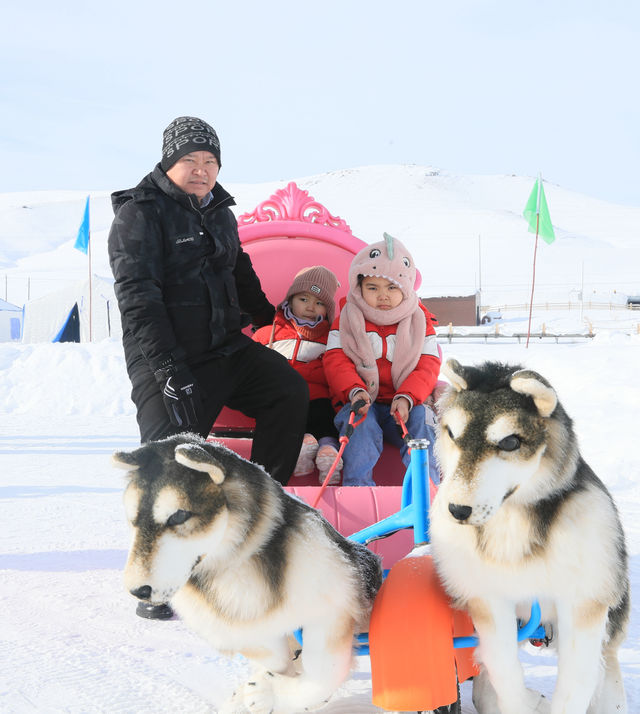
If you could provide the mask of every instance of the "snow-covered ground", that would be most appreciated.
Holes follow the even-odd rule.
[[[129,540],[122,506],[123,474],[109,464],[112,451],[137,446],[138,434],[119,341],[106,340],[92,344],[0,344],[0,511],[2,523],[0,557],[0,711],[21,714],[30,712],[99,713],[214,712],[248,671],[245,660],[222,657],[178,620],[152,623],[135,616],[135,601],[125,592],[121,578]],[[520,215],[533,182],[519,177],[458,177],[429,172],[423,167],[372,167],[298,180],[298,184],[347,221],[357,236],[376,241],[384,229],[401,238],[415,254],[426,286],[438,284],[433,294],[463,294],[476,288],[478,233],[483,239],[482,281],[497,305],[526,301],[532,243]],[[640,585],[640,460],[635,449],[640,399],[640,312],[615,309],[575,309],[571,311],[534,311],[532,328],[582,333],[591,325],[596,336],[574,342],[533,339],[528,348],[514,340],[441,340],[444,353],[467,364],[489,359],[521,363],[541,372],[553,383],[575,424],[585,458],[611,490],[621,512],[629,549],[632,591]],[[639,293],[640,209],[612,206],[551,186],[545,188],[559,241],[539,250],[539,299],[553,301],[580,285],[581,263],[594,276],[591,294]],[[86,193],[0,194],[0,261],[10,302],[21,304],[29,275],[33,291],[86,276],[86,257],[72,249]],[[373,714],[369,660],[360,656],[353,675],[326,707],[327,714]],[[634,600],[631,623],[621,656],[630,712],[640,712],[640,618]],[[95,272],[107,277],[106,234],[111,218],[107,194],[91,196]],[[529,684],[549,694],[553,689],[556,659],[547,653],[527,649],[522,655]],[[241,212],[251,210],[281,185],[231,186]],[[526,332],[527,312],[504,311],[501,332]],[[463,713],[473,714],[469,686],[463,686]]]
[[[109,464],[111,451],[137,445],[137,430],[119,343],[110,340],[95,344],[0,345],[0,510],[3,524],[0,601],[0,711],[21,714],[29,712],[104,713],[213,712],[248,670],[240,656],[229,661],[184,627],[181,621],[151,622],[134,616],[135,602],[124,590],[121,576],[129,540],[121,500],[124,475]],[[443,345],[446,354],[468,363],[489,359],[521,362],[542,372],[556,387],[575,424],[586,459],[610,488],[617,502],[627,534],[633,591],[640,585],[640,462],[635,447],[638,425],[640,336],[620,332],[597,335],[593,340],[570,344],[534,343],[529,345],[476,343]],[[356,671],[325,709],[328,714],[367,714],[380,711],[371,704],[369,661],[359,656]],[[631,712],[640,711],[640,619],[635,601],[629,634],[620,654]],[[529,683],[547,693],[553,690],[555,658],[546,652],[523,653]],[[474,713],[467,685],[463,688],[464,714]]]

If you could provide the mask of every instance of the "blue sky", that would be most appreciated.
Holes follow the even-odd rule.
[[[162,130],[174,117],[186,114],[200,116],[217,128],[222,145],[221,183],[285,180],[362,165],[408,163],[435,167],[454,173],[542,175],[549,181],[603,200],[640,206],[640,103],[637,74],[640,64],[640,9],[630,1],[518,0],[323,0],[322,4],[288,0],[182,3],[157,0],[95,2],[8,2],[3,8],[0,111],[0,192],[58,189],[114,190],[136,184],[159,161]]]

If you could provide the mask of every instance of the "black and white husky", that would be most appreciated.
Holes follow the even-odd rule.
[[[581,457],[571,421],[550,384],[536,372],[492,362],[473,368],[449,359],[444,372],[452,384],[439,403],[441,416],[436,446],[443,478],[431,512],[432,549],[444,585],[457,604],[469,610],[479,636],[478,658],[483,671],[474,684],[474,703],[480,714],[527,714],[538,711],[559,714],[618,714],[627,710],[617,651],[623,641],[629,614],[629,587],[625,541],[617,510],[607,489]],[[515,630],[517,617],[527,620],[533,597],[541,603],[543,621],[549,628],[558,651],[558,674],[552,702],[526,688],[517,653]]]
[[[323,704],[350,674],[354,632],[366,630],[372,602],[381,583],[380,559],[364,547],[344,538],[315,510],[290,495],[261,468],[220,445],[210,444],[195,436],[184,434],[145,445],[131,452],[116,452],[114,462],[130,472],[124,499],[126,513],[134,534],[125,571],[125,587],[137,598],[154,603],[169,601],[186,624],[223,653],[241,653],[258,665],[255,678],[241,687],[225,705],[225,711],[285,714],[302,712]],[[302,654],[296,659],[296,645],[290,633],[303,628]]]

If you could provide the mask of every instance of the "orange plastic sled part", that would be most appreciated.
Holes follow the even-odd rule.
[[[397,562],[390,571],[375,600],[370,623],[369,634],[373,704],[384,709],[400,711],[431,710],[454,703],[457,699],[456,671],[460,682],[479,673],[473,659],[473,648],[453,649],[453,637],[472,635],[475,630],[467,613],[453,609],[437,575],[430,556],[408,557]]]

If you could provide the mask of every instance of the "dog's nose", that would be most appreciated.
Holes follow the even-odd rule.
[[[131,589],[130,592],[133,596],[141,600],[149,600],[151,596],[151,587],[147,585],[135,589]]]
[[[448,507],[449,511],[452,515],[455,518],[461,522],[466,520],[471,515],[472,511],[472,507],[458,504],[450,503]]]

